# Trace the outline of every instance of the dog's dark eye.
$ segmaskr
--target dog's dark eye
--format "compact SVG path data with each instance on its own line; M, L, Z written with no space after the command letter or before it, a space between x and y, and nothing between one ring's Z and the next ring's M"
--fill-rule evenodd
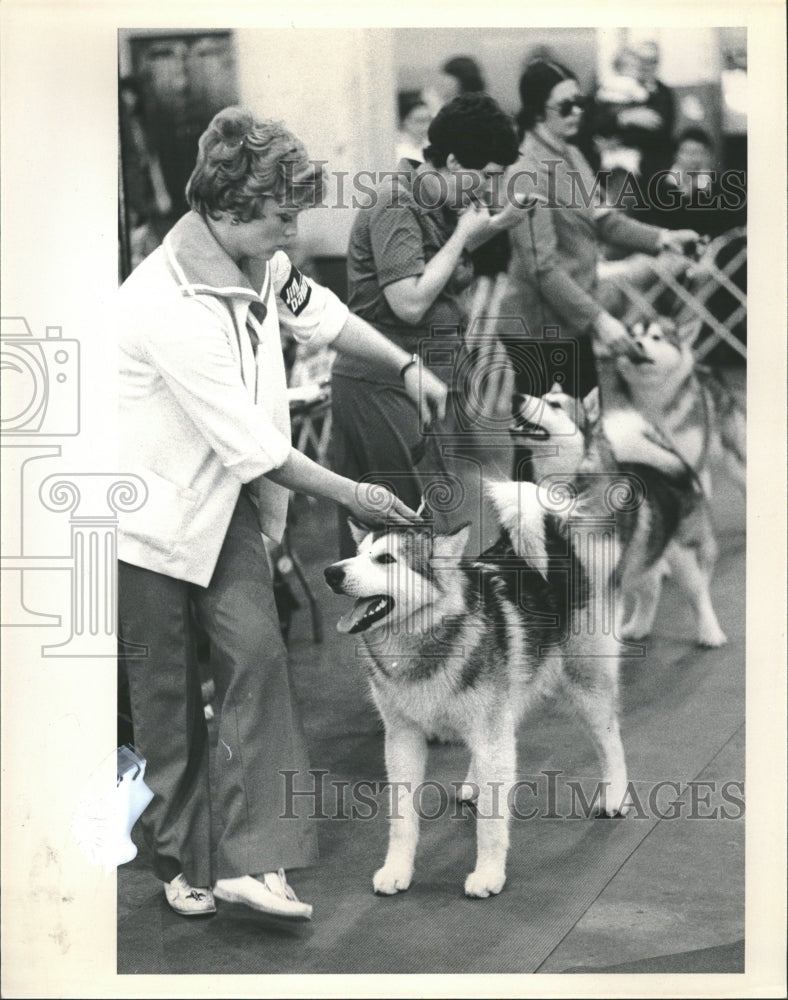
M375 558L377 563L384 564L396 562L394 558L390 553L384 553Z
M561 404L559 402L555 401L548 401L548 405L552 408L555 409L559 409L561 408Z

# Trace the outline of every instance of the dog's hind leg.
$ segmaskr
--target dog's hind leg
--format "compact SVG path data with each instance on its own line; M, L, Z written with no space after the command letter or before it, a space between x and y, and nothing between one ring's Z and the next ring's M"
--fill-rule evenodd
M422 731L405 720L385 718L385 754L388 784L389 820L389 844L384 866L374 874L373 885L375 893L391 895L407 889L411 883L418 837L419 818L414 807L413 796L424 777L427 753L426 737Z
M673 573L674 580L690 599L696 613L697 625L697 641L699 645L712 648L724 645L728 640L720 626L711 602L709 574L700 567L695 549L682 546L674 542L670 547L667 554Z
M634 600L634 608L629 618L620 631L621 639L639 641L649 636L652 630L661 594L663 574L663 565L661 559L655 566L641 576L631 588L630 592Z
M456 797L459 802L475 802L478 798L480 789L475 756L472 754L468 770L464 782L456 784Z
M601 765L602 781L599 796L600 812L607 816L624 816L629 809L627 798L627 771L618 718L618 661L616 656L589 659L565 657L565 690L571 702L587 725Z
M485 898L500 892L506 880L506 861L509 844L509 794L516 777L516 741L514 720L507 715L489 720L490 724L479 728L471 737L474 774L478 777L477 824L477 856L475 869L465 878L465 892L468 897Z
M692 538L692 544L688 546L682 546L682 539L680 535L676 542L678 546L691 548L695 549L697 562L706 579L710 583L718 557L718 548L710 512L706 506L700 516L698 522L693 525L694 531Z

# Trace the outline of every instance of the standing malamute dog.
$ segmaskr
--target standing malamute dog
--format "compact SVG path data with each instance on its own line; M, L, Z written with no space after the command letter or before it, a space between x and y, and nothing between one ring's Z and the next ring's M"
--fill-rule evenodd
M707 500L697 474L669 440L632 407L600 407L595 394L580 402L566 395L557 386L543 398L521 395L521 410L512 432L527 439L533 448L532 461L536 481L546 486L555 479L568 481L585 496L586 506L602 514L610 513L611 482L618 475L629 477L635 496L615 512L618 547L616 586L623 599L633 606L619 633L622 639L641 640L650 635L659 602L663 576L667 570L688 597L696 615L698 645L714 648L727 642L712 605L709 587L716 551Z
M484 898L502 891L509 840L507 790L516 780L516 730L528 708L545 695L557 694L586 721L600 759L603 781L599 807L607 816L625 812L627 777L618 719L618 643L611 628L600 627L599 617L612 614L610 565L587 562L588 544L567 519L546 509L536 487L525 482L486 485L502 531L499 542L476 561L462 558L469 531L467 525L447 535L412 528L376 531L354 528L359 554L326 568L325 578L334 591L357 599L353 608L339 621L338 631L361 636L373 699L385 725L385 757L390 790L390 838L386 860L372 881L376 892L389 895L407 889L412 879L419 824L412 795L424 778L429 736L453 734L471 749L470 768L457 796L462 802L477 799L484 821L477 824L477 865L464 882L467 896Z
M708 496L710 492L709 461L722 462L730 477L743 489L745 481L746 425L744 408L731 390L709 369L697 363L689 341L673 320L661 317L647 324L637 322L630 331L638 351L617 357L616 371L623 384L631 406L661 431L698 475Z

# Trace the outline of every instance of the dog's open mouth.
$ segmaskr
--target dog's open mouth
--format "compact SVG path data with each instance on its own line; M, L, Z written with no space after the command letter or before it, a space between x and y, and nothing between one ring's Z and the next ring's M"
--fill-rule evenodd
M357 600L352 610L340 618L337 627L339 632L351 634L357 633L365 630L388 614L392 609L395 603L393 597L386 595L371 596Z
M653 359L644 354L635 352L626 355L627 359L633 364L637 366L648 365L652 365L655 363Z
M525 419L517 419L509 427L510 434L524 436L537 439L547 439L549 436L546 430L539 425Z

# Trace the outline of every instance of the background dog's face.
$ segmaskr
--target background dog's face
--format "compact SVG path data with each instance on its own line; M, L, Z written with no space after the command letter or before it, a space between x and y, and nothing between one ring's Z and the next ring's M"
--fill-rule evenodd
M631 336L640 349L640 358L623 355L618 358L618 369L627 381L635 381L647 379L658 380L677 371L684 366L689 348L681 338L679 330L674 322L666 317L646 324L641 322L634 324L630 331Z
M520 394L521 405L511 432L517 436L538 441L547 441L554 437L572 437L583 429L578 424L578 419L583 420L583 408L578 406L578 401L564 393L558 384L554 384L550 392L541 397Z
M404 621L412 615L434 604L445 592L440 579L440 564L459 559L467 542L469 530L466 525L449 535L434 535L428 530L412 530L370 531L349 523L358 548L357 556L333 564L325 569L324 574L328 584L334 592L356 598L353 608L336 624L339 632L354 634L376 630L394 621Z
M550 392L541 397L521 395L522 405L511 431L514 437L524 439L528 446L532 446L531 459L534 472L539 479L545 475L571 473L578 470L586 452L586 427L596 419L592 414L593 404L573 398L564 393L559 385L554 385ZM551 444L554 448L538 447Z

